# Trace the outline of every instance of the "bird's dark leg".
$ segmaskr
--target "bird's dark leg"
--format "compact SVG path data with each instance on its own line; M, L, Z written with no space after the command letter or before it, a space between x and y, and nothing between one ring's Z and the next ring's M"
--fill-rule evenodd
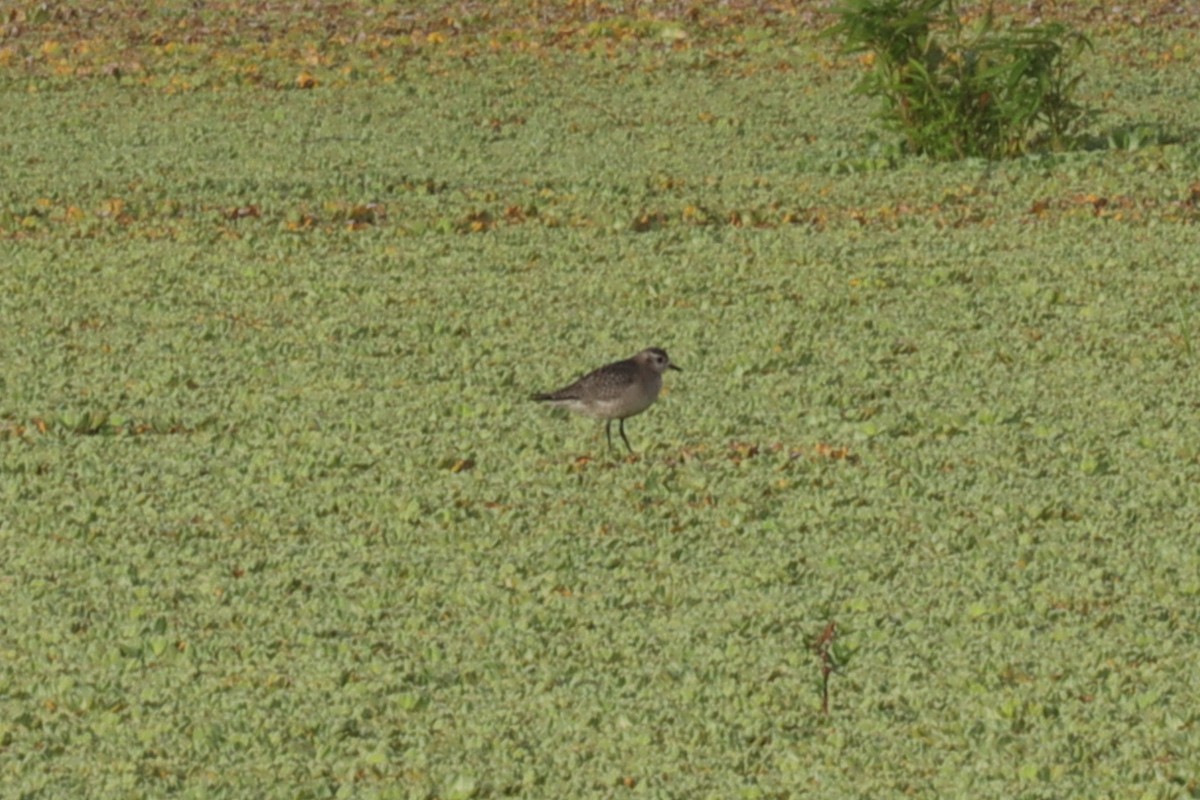
M611 432L611 419L606 421L606 436L608 444L610 450L612 449Z
M619 424L619 432L627 447L630 453L633 453L633 450L625 433L624 426L624 418L621 418Z

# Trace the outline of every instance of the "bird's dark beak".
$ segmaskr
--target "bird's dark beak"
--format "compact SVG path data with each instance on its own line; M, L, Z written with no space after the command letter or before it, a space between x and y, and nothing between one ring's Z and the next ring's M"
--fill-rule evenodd
M668 364L668 368L677 371L683 371L682 368L672 363Z

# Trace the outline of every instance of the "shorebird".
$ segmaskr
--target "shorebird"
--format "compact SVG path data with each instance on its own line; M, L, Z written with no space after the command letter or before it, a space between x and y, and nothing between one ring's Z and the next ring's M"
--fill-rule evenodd
M611 363L589 373L567 386L552 392L535 394L532 399L594 418L606 420L606 437L611 450L611 422L615 419L619 421L619 432L629 451L634 452L624 430L624 419L643 412L656 401L662 385L662 374L669 369L683 371L673 363L664 349L652 346L627 359Z

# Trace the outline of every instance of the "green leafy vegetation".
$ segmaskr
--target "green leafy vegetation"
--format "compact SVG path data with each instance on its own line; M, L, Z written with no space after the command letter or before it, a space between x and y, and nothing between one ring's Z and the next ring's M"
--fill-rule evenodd
M1156 3L1119 11L1056 3L1056 19L1086 27L1097 49L1079 57L1103 106L1092 149L1000 160L937 162L875 147L854 85L863 68L817 35L834 21L802 4L714 4L695 13L593 4L342 5L321 14L268 4L157 9L117 1L96 12L36 4L10 10L1 46L0 209L0 795L18 797L992 797L1197 797L1200 466L1196 345L1200 315L1200 149L1188 126L1197 113L1195 18ZM525 398L586 368L659 344L685 368L630 430L638 455L610 454L601 424L549 412Z
M1075 99L1083 73L1074 66L1081 52L1091 44L1085 35L1060 23L1045 23L999 30L990 4L970 30L952 0L850 0L837 11L839 21L829 32L842 38L848 52L867 52L875 66L858 88L883 102L882 117L889 128L901 133L910 152L946 159L970 157L1001 158L1025 153L1031 148L1061 149L1079 141L1083 125L1092 114Z

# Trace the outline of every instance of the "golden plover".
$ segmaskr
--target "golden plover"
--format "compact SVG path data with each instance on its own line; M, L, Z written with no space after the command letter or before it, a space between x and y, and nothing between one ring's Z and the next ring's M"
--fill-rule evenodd
M651 347L627 359L608 364L585 375L566 387L552 392L535 394L532 399L543 402L594 418L606 420L606 438L611 449L611 421L619 419L619 432L629 451L634 452L624 431L624 419L645 411L658 397L662 384L662 374L669 369L683 371L673 363L664 349Z

